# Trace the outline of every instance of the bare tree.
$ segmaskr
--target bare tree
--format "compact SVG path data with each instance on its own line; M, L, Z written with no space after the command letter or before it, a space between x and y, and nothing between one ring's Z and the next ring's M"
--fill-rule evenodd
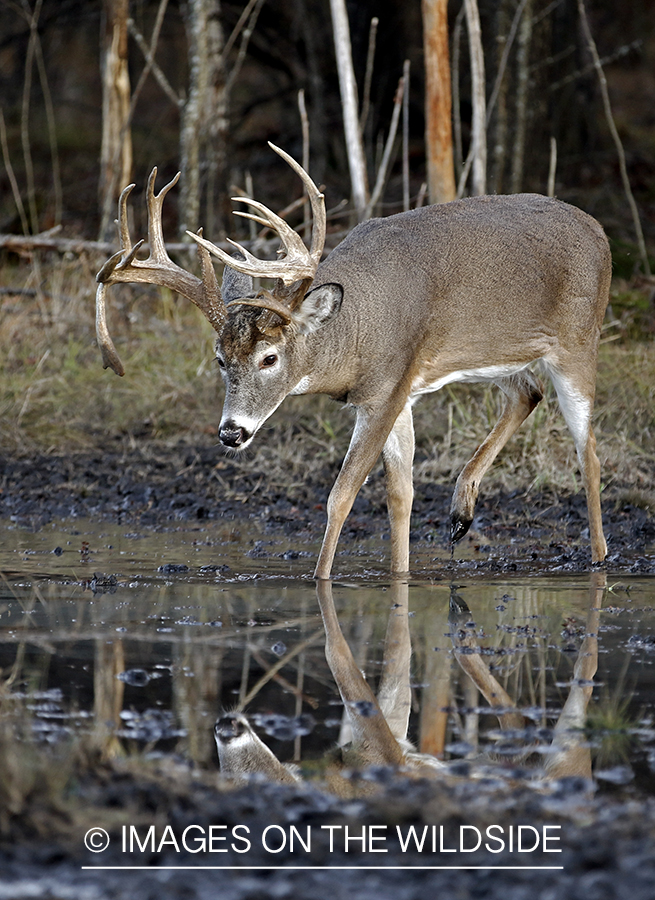
M529 82L529 65L530 47L532 36L532 18L533 0L527 0L524 10L518 36L516 90L516 102L514 144L512 159L511 192L515 193L520 191L522 186L525 146L527 126Z
M365 217L368 195L366 167L362 137L359 123L357 91L353 67L349 24L345 0L330 0L337 65L338 70L351 184L353 200L359 222Z
M128 0L104 0L104 17L101 52L102 57L103 111L99 194L100 210L114 208L120 189L130 181L132 173L132 146L129 128L130 106L130 83L128 67ZM103 214L100 232L100 240L108 239L109 221Z
M453 156L451 84L448 41L447 0L422 0L423 34L425 65L425 107L426 133L425 138L427 162L429 199L431 203L448 202L456 197Z
M485 69L481 33L480 20L477 0L464 0L465 10L469 40L472 90L472 147L473 177L472 190L474 195L481 195L486 193L486 160L487 154L486 129Z

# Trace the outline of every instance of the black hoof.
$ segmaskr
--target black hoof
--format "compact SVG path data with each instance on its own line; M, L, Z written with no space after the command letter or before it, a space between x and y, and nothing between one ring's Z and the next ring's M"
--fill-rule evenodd
M468 531L472 523L473 519L461 519L455 512L451 516L451 543L454 544L463 538Z

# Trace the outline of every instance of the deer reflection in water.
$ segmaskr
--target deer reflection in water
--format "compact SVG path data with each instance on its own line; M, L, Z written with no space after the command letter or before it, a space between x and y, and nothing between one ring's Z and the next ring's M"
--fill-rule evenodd
M409 585L399 580L391 585L392 604L387 628L381 677L377 697L361 672L340 627L330 581L317 581L317 597L325 630L327 662L339 690L347 719L349 740L336 748L325 762L325 787L340 795L358 793L371 787L370 782L352 782L351 772L369 767L392 767L411 775L435 777L449 773L449 764L430 754L416 751L407 740L411 702L410 668ZM606 576L601 572L591 574L585 634L574 665L569 692L550 737L550 746L544 748L543 735L538 737L491 670L480 649L469 609L454 587L451 591L449 622L454 656L459 666L496 713L502 735L510 739L513 748L503 747L503 760L525 763L538 754L540 775L551 779L573 776L592 778L591 750L583 732L598 661L598 629ZM258 736L242 711L220 715L214 730L222 774L237 781L258 774L275 781L293 784L302 778L297 766L282 764ZM476 761L493 763L493 750Z

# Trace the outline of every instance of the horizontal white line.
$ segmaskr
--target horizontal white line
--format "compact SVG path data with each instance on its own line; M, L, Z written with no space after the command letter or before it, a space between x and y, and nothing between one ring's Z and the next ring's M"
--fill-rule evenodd
M549 870L562 870L565 866L531 866L525 865L507 866L395 866L269 866L160 866L82 866L81 870L111 870L115 871L132 870L150 870L154 871L167 870L182 870L186 871L201 870L230 870L243 871L264 870L268 871L311 870L378 870L382 871L397 870L409 871L422 870L536 870L544 871Z

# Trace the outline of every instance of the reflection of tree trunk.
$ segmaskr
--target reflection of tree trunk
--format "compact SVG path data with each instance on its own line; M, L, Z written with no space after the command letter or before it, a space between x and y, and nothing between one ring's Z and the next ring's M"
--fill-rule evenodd
M110 230L106 211L113 210L121 189L130 182L132 171L132 146L128 120L130 105L130 85L127 53L128 31L128 0L104 0L104 31L102 41L102 61L103 103L99 198L101 214L101 226L100 241L113 237L113 225Z
M183 115L180 153L182 174L181 187L180 230L197 230L200 223L201 193L205 195L207 204L205 223L209 235L216 237L225 224L219 205L218 197L224 195L228 114L223 53L223 33L220 18L220 0L189 0L186 18L187 35L189 51L189 94Z
M516 116L514 134L514 148L512 162L511 193L519 193L522 187L525 145L527 125L529 78L529 58L532 33L532 16L533 0L527 0L519 31L517 57Z
M421 698L419 750L443 760L449 714L446 710L451 700L451 681L453 669L453 660L444 641L444 634L449 630L447 622L448 606L436 605L425 622L424 641L425 664L422 680L425 684Z
M94 676L94 743L105 757L113 757L121 753L120 742L114 733L120 724L120 715L123 706L124 682L118 679L117 675L125 670L123 641L118 639L112 642L103 638L95 641Z
M427 162L430 203L453 201L456 192L453 163L451 86L449 59L447 9L447 0L423 0L422 6L424 41L426 94L425 105Z
M219 712L221 669L224 648L202 644L198 645L189 640L175 646L175 657L173 690L175 715L187 733L186 740L186 754L195 763L205 765L215 757L215 745L213 735L213 724Z

